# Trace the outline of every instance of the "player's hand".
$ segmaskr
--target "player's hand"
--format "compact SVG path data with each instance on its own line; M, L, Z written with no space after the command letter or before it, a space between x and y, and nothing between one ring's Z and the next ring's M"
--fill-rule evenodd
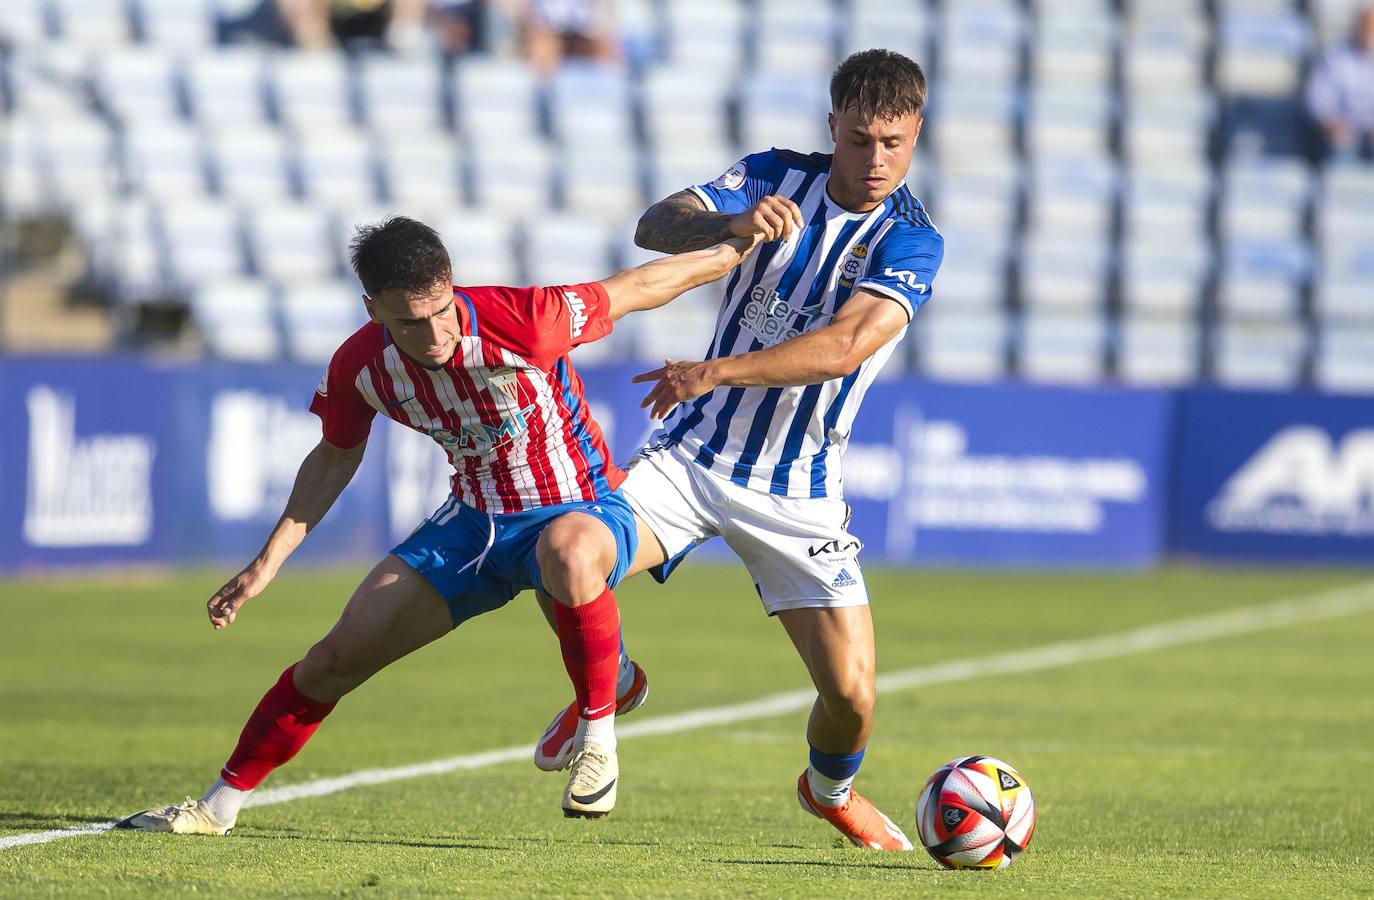
M733 218L730 223L730 232L741 239L757 234L764 243L780 239L785 240L796 230L800 231L805 225L800 209L792 200L776 195L770 195L764 197L756 204Z
M221 630L234 622L239 608L248 600L258 595L266 586L271 578L264 578L250 567L236 575L218 590L207 602L207 611L212 627L216 630Z
M663 367L637 375L631 379L632 383L657 382L641 403L641 408L649 408L651 416L657 420L667 416L677 404L697 397L713 389L717 385L710 373L709 361L675 361L668 359Z

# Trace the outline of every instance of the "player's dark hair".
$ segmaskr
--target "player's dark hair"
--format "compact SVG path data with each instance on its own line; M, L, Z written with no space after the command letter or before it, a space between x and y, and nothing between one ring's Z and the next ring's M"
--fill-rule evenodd
M452 276L449 256L437 232L425 224L403 216L393 216L377 224L358 226L350 246L350 263L367 293L374 298L387 289L399 289L407 293L422 293L441 283L450 284Z
M830 81L830 92L833 113L840 114L852 108L865 120L894 119L920 114L927 101L927 85L923 71L916 62L897 52L881 49L871 49L851 54L837 66Z

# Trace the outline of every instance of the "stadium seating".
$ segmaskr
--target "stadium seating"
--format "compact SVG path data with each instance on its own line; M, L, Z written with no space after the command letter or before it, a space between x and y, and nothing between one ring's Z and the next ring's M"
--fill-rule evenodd
M425 53L336 55L216 44L216 17L245 13L248 0L12 0L0 4L0 113L7 138L0 150L5 215L67 214L88 251L93 276L129 303L181 295L201 322L199 286L204 276L236 279L250 331L281 329L287 310L346 294L301 286L336 283L352 225L400 212L434 223L453 252L456 279L467 282L578 281L646 257L628 238L645 204L716 175L740 155L773 146L828 150L826 72L843 53L878 45L905 51L924 63L932 86L926 126L908 179L947 238L946 258L930 303L911 330L918 369L960 380L1006 376L1075 382L1111 375L1129 383L1170 384L1210 378L1243 385L1312 382L1350 390L1363 383L1364 330L1374 326L1374 165L1350 160L1313 164L1294 147L1295 90L1314 53L1347 29L1359 0L675 0L626 2L620 11L625 63L565 65L547 80L505 53L466 56L447 67ZM711 289L663 313L662 328L626 322L605 351L651 358L700 352L714 318ZM225 322L210 352L248 359ZM254 338L248 343L307 359L313 350Z

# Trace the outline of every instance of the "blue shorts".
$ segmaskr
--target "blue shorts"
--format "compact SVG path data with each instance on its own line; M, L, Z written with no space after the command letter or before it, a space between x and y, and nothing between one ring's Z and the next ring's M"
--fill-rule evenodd
M607 581L614 588L628 571L637 549L637 528L633 512L618 490L599 500L564 503L515 513L489 515L451 498L391 552L427 579L448 602L454 627L475 616L502 607L524 589L544 589L535 551L540 534L554 519L573 511L596 517L608 527L616 543L616 561Z

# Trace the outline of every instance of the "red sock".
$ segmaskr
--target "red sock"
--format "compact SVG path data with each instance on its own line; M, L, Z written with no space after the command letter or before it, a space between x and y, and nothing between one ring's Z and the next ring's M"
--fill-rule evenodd
M620 647L620 622L618 608L613 594L609 587L592 602L574 607L555 602L555 620L566 669L574 686L578 710L583 718L595 719L614 714L616 707L616 692Z
M256 789L272 771L292 759L305 744L336 704L312 700L301 693L293 684L294 664L284 671L276 683L263 697L245 725L236 747L220 775L226 783L240 790Z

